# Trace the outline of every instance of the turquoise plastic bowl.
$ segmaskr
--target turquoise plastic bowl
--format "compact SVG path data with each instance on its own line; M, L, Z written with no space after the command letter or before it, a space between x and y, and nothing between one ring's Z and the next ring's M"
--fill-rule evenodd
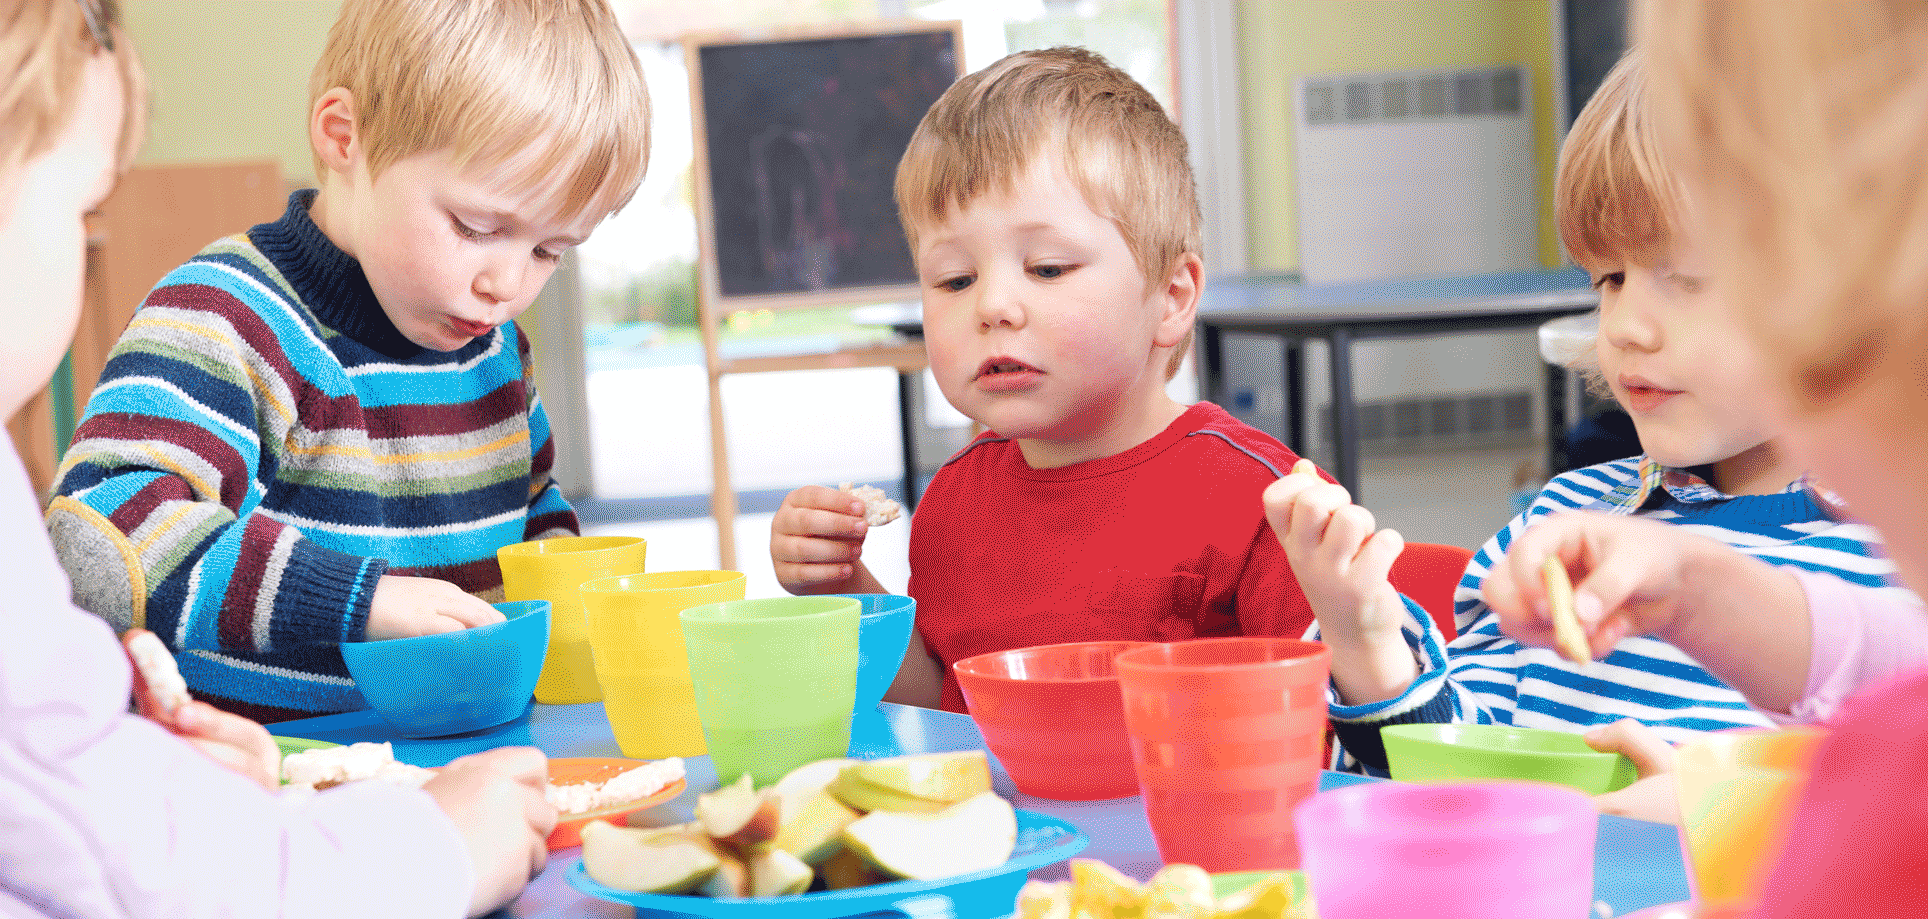
M857 599L860 603L858 668L854 712L860 714L875 710L889 688L902 664L914 626L916 602L913 597L890 594L844 594L839 596Z
M1624 788L1638 777L1632 763L1625 756L1594 751L1577 733L1501 725L1455 724L1402 724L1383 727L1380 733L1393 780L1424 783L1493 779L1510 779L1561 784L1592 795Z
M507 617L504 622L446 633L380 641L343 643L340 647L346 666L371 708L403 736L413 738L438 737L495 727L519 717L530 703L547 648L551 609L549 601L534 600L493 604Z

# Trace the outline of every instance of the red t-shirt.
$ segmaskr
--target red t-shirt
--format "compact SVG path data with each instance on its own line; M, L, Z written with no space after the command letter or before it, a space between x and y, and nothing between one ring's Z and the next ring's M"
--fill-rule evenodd
M950 665L960 659L993 651L1064 642L1115 639L1164 641L1244 634L1302 637L1314 617L1264 514L1261 493L1299 458L1287 447L1209 403L1200 402L1150 440L1122 454L1060 468L1032 469L1014 442L987 432L940 468L915 510L910 543L910 595L917 599L917 629L944 672L943 709L961 712L966 708Z
M1850 705L1836 721L1812 763L1809 784L1792 818L1787 843L1765 886L1758 919L1808 919L1813 916L1864 919L1922 919L1928 912L1928 798L1928 677L1918 675L1868 695Z

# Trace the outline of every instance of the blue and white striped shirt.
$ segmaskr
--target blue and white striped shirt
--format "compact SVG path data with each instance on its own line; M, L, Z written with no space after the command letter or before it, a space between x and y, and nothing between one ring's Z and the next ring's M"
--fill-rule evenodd
M1347 707L1332 696L1331 714L1340 741L1334 755L1339 768L1383 774L1383 749L1378 743L1377 730L1388 723L1471 722L1578 731L1627 717L1643 722L1674 743L1701 731L1770 724L1741 697L1677 648L1650 635L1624 638L1606 658L1577 669L1552 649L1523 646L1500 632L1498 616L1484 604L1480 588L1492 564L1524 529L1546 515L1575 509L1639 515L1685 527L1770 563L1824 573L1872 589L1914 595L1890 582L1894 567L1880 552L1878 535L1867 525L1831 520L1800 481L1773 495L1726 496L1692 473L1636 457L1569 472L1551 481L1525 512L1485 544L1467 566L1454 596L1458 637L1449 645L1424 611L1408 598L1404 633L1421 671L1402 696L1375 703Z

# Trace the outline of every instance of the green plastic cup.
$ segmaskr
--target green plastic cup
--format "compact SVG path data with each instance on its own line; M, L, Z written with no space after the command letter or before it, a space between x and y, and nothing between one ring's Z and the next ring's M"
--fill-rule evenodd
M1424 783L1493 779L1513 779L1566 785L1592 796L1629 786L1638 777L1632 762L1622 755L1595 751L1577 733L1502 725L1455 724L1404 724L1382 727L1380 734L1393 780Z
M758 787L773 783L794 768L818 760L845 756L849 747L857 673L861 603L852 597L806 596L720 602L684 609L680 616L703 734L720 784L728 784L748 773Z

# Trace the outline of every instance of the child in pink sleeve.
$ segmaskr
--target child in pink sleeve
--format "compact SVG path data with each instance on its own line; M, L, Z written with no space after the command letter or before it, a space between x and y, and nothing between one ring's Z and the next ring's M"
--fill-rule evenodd
M39 500L12 448L0 450L0 557L5 558L7 588L0 609L10 632L0 647L0 916L109 916L451 917L486 912L507 903L545 861L544 838L556 819L543 794L544 758L534 749L506 749L457 760L421 789L348 786L303 798L280 798L246 775L269 775L263 758L277 755L261 726L194 701L185 703L161 724L128 713L132 676L127 658L106 622L73 606L70 586L40 521ZM111 1L13 0L0 23L0 269L8 284L0 307L0 414L12 416L49 380L75 328L81 296L85 214L100 205L139 144L143 80Z

